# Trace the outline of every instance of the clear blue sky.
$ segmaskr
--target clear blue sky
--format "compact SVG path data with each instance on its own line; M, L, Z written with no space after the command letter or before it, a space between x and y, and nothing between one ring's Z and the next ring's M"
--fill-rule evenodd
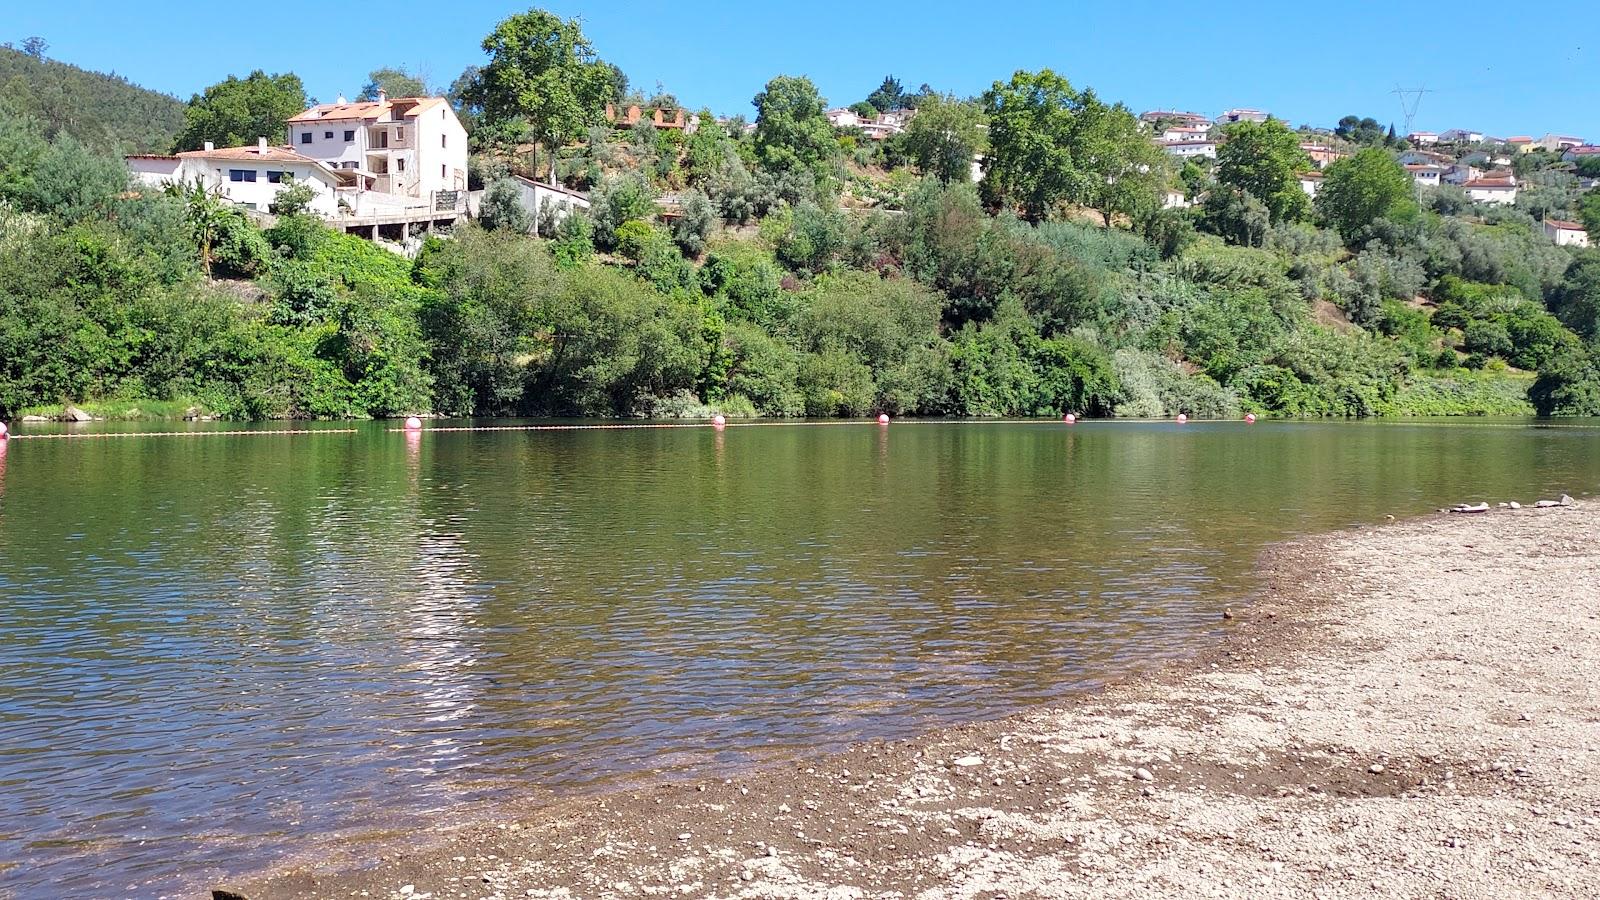
M809 74L833 106L860 100L890 72L914 90L922 82L967 96L1020 68L1051 67L1074 82L1136 108L1175 107L1213 114L1232 106L1261 107L1293 122L1330 125L1349 112L1404 124L1394 87L1429 87L1414 124L1419 131L1468 127L1499 136L1562 131L1600 142L1600 38L1574 5L1514 8L1474 0L1433 7L1390 2L1272 3L1235 0L968 3L816 0L793 4L710 0L562 3L547 6L565 16L579 15L599 52L648 92L659 82L691 107L709 106L718 113L750 113L750 98L775 74ZM124 75L135 82L184 97L231 73L295 71L319 100L358 93L370 68L398 64L424 71L432 83L447 84L465 67L482 61L480 41L501 17L527 8L519 3L460 0L358 4L283 0L242 6L192 0L114 4L100 0L10 1L0 24L3 42L43 35L52 58Z

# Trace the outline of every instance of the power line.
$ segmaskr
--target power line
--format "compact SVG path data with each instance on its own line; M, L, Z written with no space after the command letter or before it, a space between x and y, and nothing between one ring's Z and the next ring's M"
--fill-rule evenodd
M1399 99L1405 122L1405 132L1408 136L1412 131L1414 119L1420 106L1423 95L1438 92L1424 87L1413 89L1403 89L1397 84L1395 89L1391 93L1395 94ZM1408 96L1413 98L1408 102Z

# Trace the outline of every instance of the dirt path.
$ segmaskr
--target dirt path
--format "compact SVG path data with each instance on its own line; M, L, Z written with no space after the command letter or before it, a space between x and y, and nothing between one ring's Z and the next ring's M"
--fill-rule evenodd
M1600 504L1564 508L1446 516L1295 542L1266 559L1269 587L1260 602L1234 618L1230 645L1214 657L1106 691L1065 708L883 744L729 781L678 784L508 813L522 818L465 830L398 857L332 859L233 888L251 900L284 897L536 898L677 897L816 898L1220 897L1600 897Z

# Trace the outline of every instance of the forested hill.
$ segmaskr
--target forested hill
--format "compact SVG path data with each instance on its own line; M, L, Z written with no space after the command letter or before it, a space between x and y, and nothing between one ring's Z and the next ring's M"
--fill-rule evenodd
M0 110L35 118L50 140L65 133L104 153L167 152L184 121L184 103L177 98L136 86L123 77L92 71L0 46Z

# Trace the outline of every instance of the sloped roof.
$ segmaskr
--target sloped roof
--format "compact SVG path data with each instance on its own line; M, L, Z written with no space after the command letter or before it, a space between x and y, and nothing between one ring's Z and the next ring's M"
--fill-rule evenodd
M1581 224L1577 223L1560 220L1546 219L1544 225L1560 230L1583 231L1585 230Z
M404 118L414 116L422 111L447 102L444 97L405 97L401 98L389 98L379 101L364 101L316 105L288 119L290 124L331 121L364 121L385 118Z
M319 161L303 155L286 146L274 146L246 145L246 146L189 151L176 154L180 158L199 158L250 161L263 161L308 164L318 166L323 164Z

